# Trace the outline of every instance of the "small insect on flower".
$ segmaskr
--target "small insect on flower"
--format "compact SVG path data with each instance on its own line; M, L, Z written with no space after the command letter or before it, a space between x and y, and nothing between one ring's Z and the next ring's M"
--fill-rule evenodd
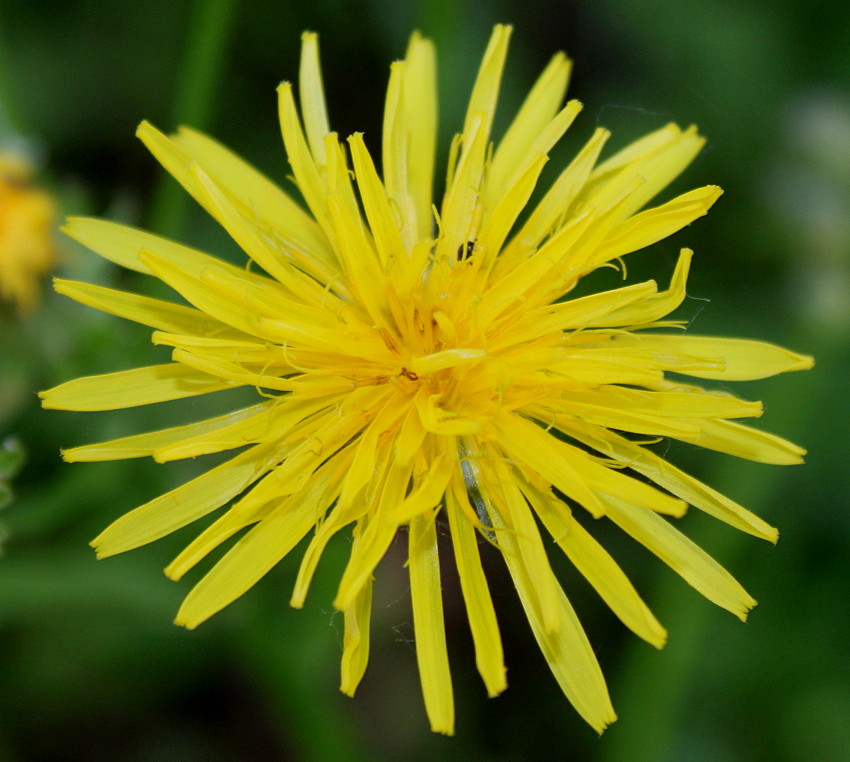
M465 246L462 244L458 247L457 256L458 261L465 261L469 259L473 254L475 245L474 241L468 241Z
M51 196L33 185L34 168L22 154L10 152L0 152L0 298L15 303L21 313L32 311L38 302L40 278L52 268L55 258L55 240L56 208Z
M279 87L280 124L294 179L309 211L221 145L187 127L168 137L144 122L137 133L160 162L230 234L261 273L141 231L97 219L70 219L65 232L106 258L169 284L191 307L83 283L57 280L56 290L87 305L153 327L152 343L171 349L171 362L69 381L41 394L46 408L107 411L242 387L258 389L257 403L211 419L65 450L67 462L149 457L161 462L238 449L236 456L118 519L92 542L100 558L133 549L220 511L165 571L177 580L228 539L247 529L188 594L175 621L192 629L237 599L309 535L290 602L300 608L328 540L350 526L352 547L333 605L345 615L340 689L353 695L367 667L373 573L401 527L407 534L415 645L425 707L433 731L454 732L454 702L446 648L437 520L446 524L482 679L491 697L506 689L506 672L498 624L478 548L485 541L500 550L543 654L568 699L591 726L601 732L615 717L602 672L573 608L551 568L540 524L627 627L658 648L667 635L615 561L572 512L615 523L712 601L743 619L755 602L739 583L669 522L692 505L744 532L774 542L778 531L746 509L667 462L646 443L666 437L768 464L800 463L803 449L738 421L762 415L762 404L686 382L683 376L732 382L810 368L812 359L763 342L660 331L681 324L667 318L683 301L692 252L683 248L667 289L652 280L579 297L570 293L586 274L675 233L706 213L722 191L705 186L648 209L649 202L683 171L704 145L696 130L669 124L600 161L609 133L600 127L520 221L552 149L582 109L576 100L563 105L571 64L563 54L554 55L500 140L490 136L511 27L496 26L484 55L461 130L452 143L444 195L435 215L432 192L437 126L435 55L431 42L414 33L404 59L391 65L379 174L360 133L342 141L329 127L315 34L303 35L299 111L289 82Z

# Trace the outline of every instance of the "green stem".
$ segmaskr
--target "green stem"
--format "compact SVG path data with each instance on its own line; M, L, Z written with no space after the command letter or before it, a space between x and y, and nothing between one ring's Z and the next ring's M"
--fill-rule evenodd
M236 0L197 0L190 22L185 59L177 84L175 98L174 119L177 124L187 124L199 129L205 129L212 113L213 98L222 73L236 4ZM150 212L150 227L159 233L168 237L177 237L185 221L189 198L183 190L166 175L162 175L155 191Z

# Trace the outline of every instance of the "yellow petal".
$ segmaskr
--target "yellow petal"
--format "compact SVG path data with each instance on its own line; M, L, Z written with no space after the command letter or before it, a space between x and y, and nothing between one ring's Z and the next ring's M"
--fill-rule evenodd
M555 115L564 98L571 69L571 61L560 51L553 57L532 88L498 146L489 171L488 187L501 188L514 173L522 158L526 155L535 139Z
M597 252L593 261L600 264L632 252L642 249L668 237L700 217L705 215L722 193L721 189L716 186L707 186L686 193L658 207L644 211L632 217L613 228L607 239Z
M676 436L684 441L706 448L715 450L759 462L780 465L792 465L802 463L806 450L778 436L730 421L706 420L700 422L700 432L694 435Z
M752 535L774 542L778 539L778 531L757 516L723 495L685 473L654 453L610 431L577 429L575 425L570 430L571 435L644 475L679 497L716 518Z
M649 295L645 300L626 305L612 312L605 318L594 324L600 327L611 327L637 325L644 323L651 323L664 317L679 307L686 297L686 284L693 252L689 249L682 249L668 290L660 292L654 295Z
M716 370L684 370L678 371L697 377L739 381L761 379L785 372L810 369L814 363L811 357L795 353L778 346L764 342L742 339L731 339L686 335L642 334L633 338L614 338L615 345L640 347L644 351L666 355L687 354L695 356L717 358L723 361L723 368Z
M602 148L610 134L606 129L598 128L592 137L560 175L534 209L528 219L514 237L506 250L504 255L506 264L516 257L523 257L536 248L547 235L557 233L570 218L569 212L572 204L590 174Z
M358 594L352 607L344 611L344 632L340 690L345 694L353 697L367 667L370 647L370 619L372 599L373 580L369 579Z
M69 462L83 462L134 458L152 456L155 451L200 436L215 436L235 423L241 422L247 419L256 420L264 418L274 401L265 401L256 405L195 423L160 430L121 438L104 442L71 448L63 451L63 459Z
M302 131L290 83L284 82L278 87L279 101L279 119L286 152L298 187L314 217L330 240L331 244L335 243L332 231L328 224L326 210L326 185L321 174Z
M403 252L403 245L400 233L396 225L388 199L371 157L363 141L362 133L356 133L348 139L359 188L365 211L375 242L376 250L384 267L390 261Z
M549 314L540 322L549 330L562 330L604 325L608 316L617 311L653 296L657 293L657 285L654 279L646 282L598 293L552 305L549 309Z
M507 686L502 644L494 608L478 551L476 535L473 525L460 507L460 503L467 500L462 481L446 493L446 506L456 563L465 605L475 647L476 665L486 687L488 696L493 697L504 691Z
M393 523L400 524L411 520L416 516L438 508L450 479L457 468L456 445L451 437L431 438L431 448L429 453L427 471L419 478L415 480L415 486L399 505L390 507L387 512L392 518Z
M636 634L657 648L663 647L667 639L667 633L640 597L627 576L600 544L572 517L568 505L550 495L535 489L530 484L523 484L522 488L547 530L578 570L600 595L622 622Z
M162 330L183 333L206 335L213 333L219 334L232 331L227 326L197 310L169 302L100 286L56 278L53 285L57 292L95 309Z
M302 207L280 188L246 162L210 137L186 127L181 127L172 140L179 146L220 186L237 195L238 201L244 208L249 210L282 239L288 241L312 258L316 258L327 264L332 264L334 259L329 242L313 218L304 211Z
M302 45L299 78L299 91L305 130L310 147L317 164L322 165L326 164L324 137L330 132L319 58L318 35L311 32L304 32L301 37Z
M308 487L295 497L283 502L235 544L192 590L182 604L175 619L176 624L193 629L236 599L249 589L296 546L327 508L330 476L335 474L331 467L322 474L316 474Z
M656 555L705 597L734 614L744 621L749 611L757 603L728 572L690 540L673 527L669 522L651 511L616 498L610 498L608 516L626 532Z
M559 440L536 425L515 415L501 417L500 426L504 438L500 443L508 454L541 475L565 494L578 502L597 518L606 513L609 495L630 499L654 511L674 515L682 515L686 509L686 504L642 483L608 468L595 461L579 449Z
M488 139L498 99L499 89L512 27L507 25L495 25L482 60L469 102L463 129L464 137L473 134L473 123L477 120L481 120L481 131L484 142Z
M483 251L486 263L485 272L494 264L504 242L517 219L524 209L533 192L539 177L548 158L541 152L533 158L523 172L515 179L513 183L502 188L495 207L487 216L474 245Z
M319 412L332 406L336 401L325 396L315 399L302 399L291 396L254 406L255 414L229 420L228 425L193 433L175 441L160 444L152 453L155 460L160 463L217 452L256 443L277 440L282 443L284 439L299 424Z
M513 533L513 542L521 560L521 565L530 578L536 581L529 604L538 612L538 617L547 635L555 635L561 622L560 588L549 563L538 529L524 496L517 485L517 472L502 465L495 457L491 462L483 459L480 464L482 476L481 488L488 494L507 531Z
M275 461L275 443L256 446L122 516L99 535L91 543L100 558L127 551L158 539L212 512L230 500L264 475Z
M271 507L266 505L263 509L250 513L230 509L220 516L189 544L164 570L165 575L171 580L178 581L198 563L232 536L241 530L256 523L270 513Z
M43 407L50 409L85 411L115 410L205 394L236 386L241 384L199 372L180 363L171 363L74 379L39 393Z
M436 257L438 261L453 262L457 260L457 251L459 247L465 247L467 242L476 240L479 220L476 210L479 204L479 192L484 170L487 133L486 135L484 115L480 114L470 124L464 135L463 147L451 184L444 197L441 212L442 234L437 243Z
M416 241L427 240L433 236L432 189L437 137L437 108L435 52L432 42L414 33L411 37L405 57L404 89L402 95L406 129L408 134L407 173L407 189L415 213L416 227L413 234Z
M558 584L559 610L559 625L555 633L548 633L541 620L538 610L532 603L535 589L539 581L532 578L522 562L512 533L497 511L493 511L492 516L499 544L536 639L555 677L564 693L578 712L597 732L601 732L616 719L602 672L585 633L568 600Z
M597 207L605 207L611 203L639 176L646 180L637 193L632 194L627 204L622 207L620 219L625 219L642 207L678 176L700 151L705 142L693 126L684 131L673 123L638 140L598 166L591 175L579 201Z
M432 731L452 735L454 731L454 705L443 618L442 592L435 520L434 514L416 517L410 524L409 545L409 566L416 653L425 706Z
M255 219L239 211L232 203L226 192L198 165L191 164L189 170L196 183L197 194L207 208L213 210L216 218L233 238L240 248L268 273L301 299L308 298L319 305L331 301L332 297L320 284L291 266L281 245L272 239L256 224ZM309 271L327 283L332 281L339 271L315 263Z
M398 225L405 249L410 252L419 239L419 224L416 204L410 192L408 170L410 163L410 134L413 127L409 122L409 115L405 108L405 95L409 87L407 83L407 62L397 61L392 64L384 109L382 151L383 176L388 198L398 217Z

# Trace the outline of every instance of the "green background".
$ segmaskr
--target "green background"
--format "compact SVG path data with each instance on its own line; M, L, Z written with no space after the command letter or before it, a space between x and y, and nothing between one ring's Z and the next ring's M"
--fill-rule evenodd
M389 61L402 56L408 33L418 27L439 45L442 149L457 128L490 29L496 21L516 24L497 129L556 49L565 49L576 63L570 92L586 109L551 163L556 169L598 124L613 129L613 148L668 122L697 123L709 140L705 151L665 196L713 182L727 191L708 217L629 261L629 277L668 279L681 245L697 251L683 315L698 333L769 339L818 358L811 372L733 386L738 394L767 403L763 426L809 448L808 465L781 469L671 445L668 457L781 528L777 547L691 514L681 522L684 529L736 575L760 603L746 625L708 603L646 551L600 525L598 531L670 632L670 645L659 653L625 631L583 581L553 554L553 563L578 610L605 670L620 719L600 739L578 718L547 671L498 556L486 559L505 643L510 688L489 701L477 676L462 601L450 574L445 581L446 616L458 711L456 738L431 735L420 700L402 537L378 569L371 664L355 701L336 691L342 627L330 604L348 544L344 538L331 547L303 612L287 607L299 551L244 597L194 633L174 627L170 621L193 578L174 584L159 571L197 531L193 528L123 556L97 563L87 542L114 518L196 473L213 459L159 466L146 462L63 465L58 449L200 417L222 401L193 400L116 413L61 413L39 409L34 391L82 375L167 361L142 328L92 311L45 290L42 309L32 317L0 316L0 438L11 453L23 449L26 463L13 480L15 498L0 517L5 537L0 565L0 760L492 759L665 760L850 760L850 608L848 604L850 537L846 468L850 221L850 12L838 2L658 0L357 2L251 0L197 3L0 1L0 141L21 140L42 163L42 179L59 197L64 213L100 215L152 228L226 257L238 257L232 244L167 180L132 133L143 117L168 131L183 122L209 131L283 184L288 171L276 123L275 86L296 75L301 29L319 31L332 126L344 135L359 130L377 148ZM63 239L61 275L126 288L152 288Z

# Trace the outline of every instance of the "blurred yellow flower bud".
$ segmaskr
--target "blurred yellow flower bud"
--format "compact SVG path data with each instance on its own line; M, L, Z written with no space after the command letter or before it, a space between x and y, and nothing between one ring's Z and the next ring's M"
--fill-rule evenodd
M55 201L49 194L33 185L33 167L27 159L19 154L0 151L0 298L6 301L14 302L21 313L29 311L38 303L38 279L50 270L55 258L55 246L53 236L56 213Z

